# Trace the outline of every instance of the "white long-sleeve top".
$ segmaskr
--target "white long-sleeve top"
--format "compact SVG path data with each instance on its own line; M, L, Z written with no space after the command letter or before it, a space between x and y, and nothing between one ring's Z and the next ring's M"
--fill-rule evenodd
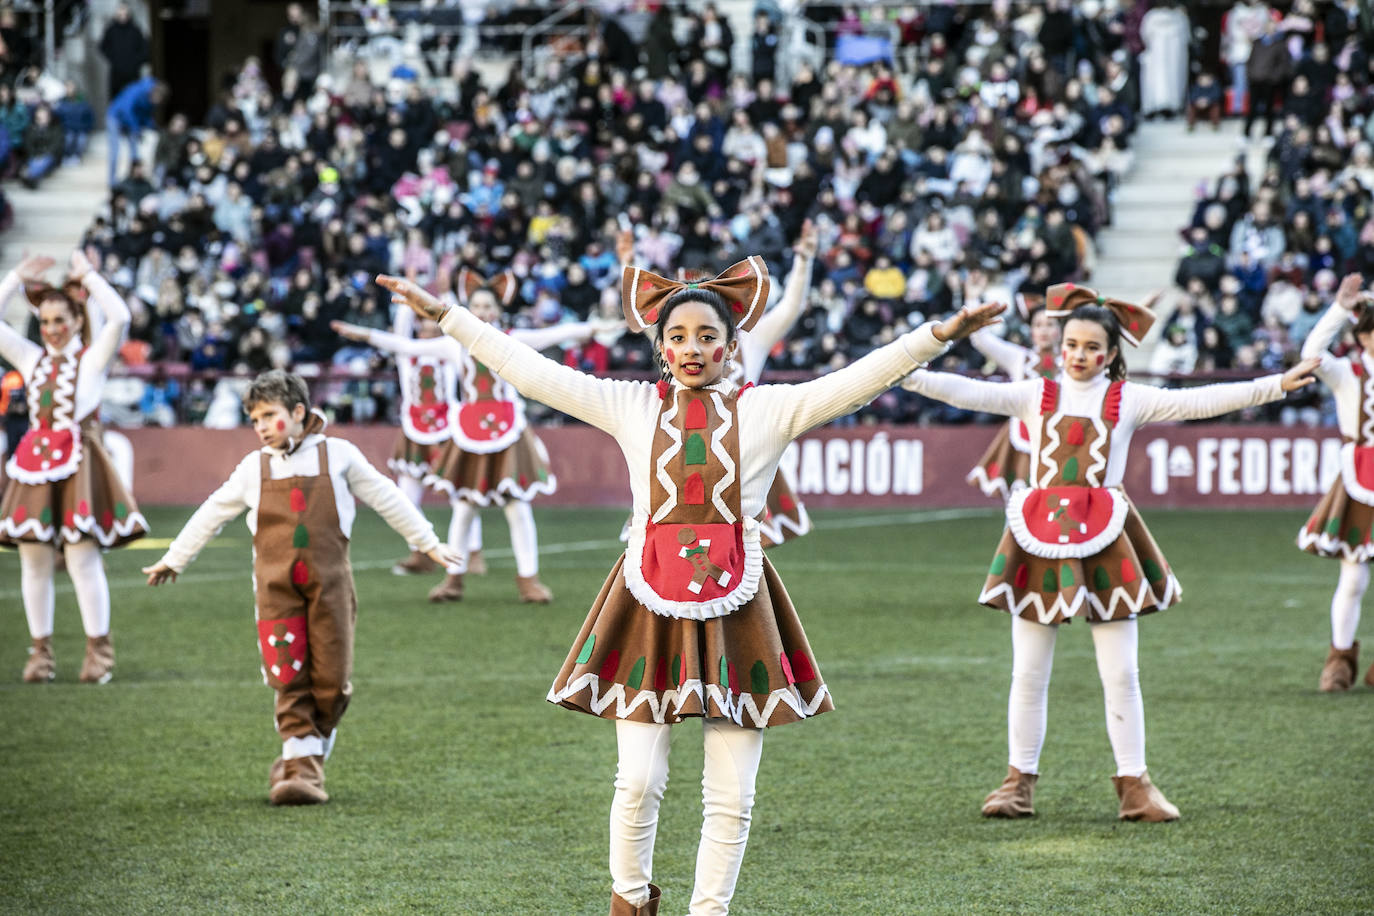
M750 332L739 332L737 361L742 368L741 377L733 379L741 384L758 382L772 349L791 329L799 317L810 281L813 259L799 254L794 260L792 269L787 278L783 294L776 306L765 313Z
M1359 439L1359 429L1362 401L1362 385L1374 378L1374 361L1368 353L1362 351L1357 358L1342 359L1329 352L1328 348L1354 317L1350 310L1333 303L1323 314L1302 345L1301 354L1302 359L1320 358L1320 364L1314 372L1317 378L1331 390L1336 400L1338 424L1342 435L1351 439ZM1363 379L1355 374L1354 359L1359 359L1363 366Z
M1245 382L1217 384L1183 389L1162 389L1128 382L1123 386L1118 420L1112 431L1111 447L1102 486L1121 486L1132 435L1137 428L1152 422L1203 419L1283 398L1280 374ZM1040 412L1043 380L1038 378L1006 383L989 382L941 372L917 371L902 383L904 388L964 409L1016 417L1026 423L1031 433L1032 454L1039 454L1041 445L1041 424L1035 421ZM1099 417L1109 380L1105 371L1090 381L1077 381L1062 373L1059 377L1059 410L1067 415Z
M807 431L856 410L896 383L918 366L943 353L948 345L936 339L929 323L836 372L800 385L767 385L751 389L738 400L741 506L744 516L756 517L761 513L781 455L790 442ZM443 330L469 348L474 356L526 395L599 428L615 438L627 463L635 515L642 518L648 515L652 442L662 403L656 384L597 378L541 357L536 351L481 321L465 309L453 308L440 323Z
M297 449L289 454L282 450L264 447L247 455L218 489L193 514L160 561L180 573L227 523L246 510L248 531L256 533L261 480L261 452L267 452L271 479L318 476L320 472L317 444L325 441L330 475L340 527L345 537L350 537L357 512L355 497L373 509L406 541L425 553L440 544L431 524L390 479L381 474L351 442L317 433L308 435Z
M1038 360L1035 351L1009 341L999 335L991 328L983 328L970 336L970 343L982 354L1006 372L1011 381L1019 381L1032 375Z
M81 281L99 312L99 318L89 306L87 310L92 332L91 342L81 357L76 389L74 420L79 422L97 411L108 370L132 318L126 303L99 274L90 270ZM31 341L4 323L0 323L0 356L18 370L27 384L46 349L56 357L58 351ZM0 282L0 303L6 303L22 286L22 281L15 272L9 271ZM65 352L78 352L82 345L79 336L73 336Z

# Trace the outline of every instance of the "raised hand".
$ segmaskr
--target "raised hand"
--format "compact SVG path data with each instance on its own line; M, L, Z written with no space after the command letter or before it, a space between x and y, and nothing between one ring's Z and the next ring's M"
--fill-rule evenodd
M935 326L932 331L937 340L944 341L956 340L966 337L980 329L1000 322L1000 316L1007 308L1006 303L988 303L980 305L963 307L954 315Z
M801 233L794 247L795 255L814 260L818 245L818 232L811 219L806 219L801 228Z
M1281 382L1283 392L1291 392L1311 384L1317 380L1312 374L1320 364L1320 358L1312 357L1299 362L1283 374Z
M70 259L70 277L79 282L84 280L85 276L94 270L94 266L92 262L84 252L79 249L72 251Z
M621 265L627 265L633 263L635 254L634 247L634 234L632 229L623 228L616 233L615 244L615 253Z
M366 344L369 340L370 332L368 329L341 321L330 321L330 328L338 334L346 339Z
M46 282L45 275L56 263L53 258L41 255L28 255L14 268L15 272L20 279L27 283L37 283Z
M1343 308L1353 311L1370 297L1363 292L1363 276L1357 272L1352 272L1343 277L1336 294L1335 303Z
M148 575L147 586L157 586L167 582L175 582L179 573L164 563L159 563L149 567L142 568L141 573Z
M376 283L389 291L392 295L392 304L409 306L420 317L439 322L448 311L448 307L440 300L427 292L414 282L394 276L379 274L376 278Z

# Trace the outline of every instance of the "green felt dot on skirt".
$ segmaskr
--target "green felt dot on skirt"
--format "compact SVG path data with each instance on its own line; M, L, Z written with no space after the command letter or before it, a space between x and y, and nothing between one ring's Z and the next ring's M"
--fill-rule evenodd
M590 634L578 655L576 659L576 664L586 664L589 660L592 654L596 640L595 634Z
M1057 577L1054 569L1050 568L1045 570L1042 582L1042 591L1047 592L1057 591L1058 587Z
M114 514L117 519L124 520L127 516L129 511L127 505L122 502L116 502L114 509Z
M1069 564L1065 564L1061 567L1060 574L1060 585L1061 589L1066 589L1074 587L1076 583L1075 577L1072 568Z
M1066 482L1072 482L1076 480L1078 476L1079 466L1078 457L1072 456L1065 462L1062 474L1062 479Z
M1004 572L1007 561L1006 555L999 553L993 560L989 570L989 575L994 576L999 576Z
M52 517L52 511L50 506L44 506L39 514L40 523L46 526L51 523Z
M1334 537L1339 535L1339 519L1334 518L1329 520L1325 527L1325 533L1328 535Z
M1104 591L1111 588L1111 581L1110 576L1107 570L1104 566L1098 565L1093 572L1093 585L1096 590L1100 591Z
M633 666L627 679L627 686L633 689L639 689L642 683L644 673L646 665L646 661L644 656L640 656Z
M757 660L750 669L751 687L751 692L758 694L765 694L769 692L769 678L766 666L762 660Z
M1147 579L1152 583L1157 582L1164 577L1164 571L1156 562L1149 558L1143 559L1143 566Z
M1361 530L1356 526L1352 526L1347 530L1345 539L1348 544L1352 546L1357 546L1362 543L1364 539Z

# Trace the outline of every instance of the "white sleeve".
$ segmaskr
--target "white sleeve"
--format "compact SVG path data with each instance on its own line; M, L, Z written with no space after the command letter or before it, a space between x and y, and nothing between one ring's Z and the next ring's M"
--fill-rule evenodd
M440 323L444 331L469 350L471 354L524 395L592 425L615 436L625 418L635 413L634 405L649 383L600 379L545 358L525 344L481 321L464 308L454 307L449 310Z
M782 297L776 306L765 313L749 334L750 346L760 348L761 354L750 353L746 356L745 367L755 366L753 359L758 359L761 366L762 359L790 330L800 316L812 275L812 258L799 255L794 258L792 269L787 278Z
M1153 422L1204 419L1282 399L1284 395L1281 385L1282 376L1277 374L1245 382L1222 383L1181 389L1166 389L1128 382L1124 387L1121 407L1123 418L1136 427Z
M592 335L594 328L590 322L570 322L537 329L512 329L509 335L534 350L541 351L556 346L584 341Z
M901 385L906 389L963 409L1008 416L1025 417L1033 409L1042 392L1042 379L1035 378L1014 382L994 382L970 378L946 372L918 371L910 375Z
M356 446L345 440L330 437L326 442L331 462L338 458L344 462L343 475L352 494L375 511L400 535L422 552L429 552L441 543L431 524L420 511L402 492L392 480L384 476L370 463Z
M26 381L32 377L33 370L43 353L43 348L28 339L4 322L0 322L0 357L17 369ZM20 289L23 283L14 271L9 271L0 282L0 312L8 304L8 300Z
M418 338L404 336L374 329L368 332L367 344L377 349L406 356L423 356L444 358L457 361L461 355L454 341L448 337Z
M253 485L259 485L260 461L259 452L253 452L242 460L229 477L195 512L169 546L160 561L180 574L192 562L209 541L221 531L224 525L249 508L247 497Z
M1336 375L1342 367L1348 370L1347 362L1337 359L1328 349L1352 319L1352 313L1343 307L1333 303L1323 314L1303 343L1300 356L1304 359L1318 357L1322 361L1314 373L1325 384L1333 388L1337 382Z
M82 358L82 369L86 371L89 360L89 367L103 373L113 359L124 335L131 323L132 317L127 305L121 296L95 271L89 271L82 282L106 319ZM92 374L83 370L83 375Z
M839 370L803 384L768 386L759 389L760 397L768 400L768 409L773 413L771 421L789 440L839 417L852 413L867 404L878 395L896 385L916 367L942 354L950 345L934 337L932 321Z
M403 338L412 338L415 321L415 314L409 306L396 306L395 313L392 325L392 333Z
M990 328L983 328L970 336L970 342L978 351L1005 371L1015 371L1025 364L1031 354L1030 350L1009 341L998 335Z

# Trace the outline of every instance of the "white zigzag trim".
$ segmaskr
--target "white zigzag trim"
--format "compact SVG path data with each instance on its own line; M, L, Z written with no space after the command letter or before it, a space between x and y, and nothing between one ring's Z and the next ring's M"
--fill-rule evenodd
M1124 586L1118 586L1112 590L1109 604L1105 606L1095 593L1089 592L1088 599L1101 620L1112 620L1118 605L1124 602L1130 611L1130 616L1136 616L1144 606L1151 586L1142 574L1136 597L1132 599ZM1165 591L1156 606L1165 607L1169 606L1176 594L1180 599L1182 595L1181 585L1171 571L1166 577Z
M813 526L803 503L798 499L795 506L800 520L795 522L790 516L782 514L775 514L766 522L759 522L760 534L777 544L790 538L784 529L791 532L791 537L800 537L806 535L812 530Z
M1047 559L1084 558L1103 551L1120 536L1129 512L1129 504L1123 494L1114 489L1101 488L1111 495L1113 502L1112 515L1103 531L1089 540L1079 543L1045 543L1030 532L1025 520L1025 500L1036 491L1028 487L1018 488L1009 496L1006 507L1007 522L1017 544L1031 555Z
M1033 481L1038 481L1040 486L1048 486L1059 469L1058 463L1050 457L1060 441L1056 422L1063 412L1057 410L1048 421L1041 415L1036 418L1040 424L1042 441L1040 452L1034 456L1035 466L1030 476ZM1043 464L1046 468L1038 475L1034 472ZM1043 382L1042 384L1042 399L1043 397Z
M560 690L551 687L547 695L548 702L559 704L585 689L590 689L589 708L598 716L615 702L615 718L629 718L639 706L648 706L656 723L667 723L670 708L674 718L679 718L684 702L690 697L696 697L705 712L712 700L732 722L743 727L765 728L779 703L788 706L799 719L814 716L829 694L828 688L823 682L809 703L804 700L796 686L791 684L770 692L761 711L750 693L739 693L733 700L731 693L718 685L704 685L697 679L688 679L681 687L665 691L661 695L650 689L637 690L633 700L626 702L627 687L615 682L604 694L600 692L601 680L597 674L588 672L575 679ZM751 721L746 723L746 713Z
M1366 542L1352 547L1341 538L1328 535L1324 531L1313 534L1304 527L1299 533L1296 541L1299 548L1305 550L1315 545L1321 556L1338 558L1351 562L1364 563L1374 557L1374 544Z
M1363 352L1360 357L1365 371L1365 380L1362 387L1364 398L1360 409L1366 417L1361 429L1363 443L1374 443L1374 410L1369 409L1374 400L1374 368Z
M36 535L38 540L42 542L50 542L54 540L55 529L53 525L42 525L38 518L28 518L22 523L15 525L10 518L0 519L0 534L16 541L26 539L29 534Z
M1080 586L1075 589L1072 602L1065 601L1062 592L1056 592L1054 602L1047 608L1040 592L1027 591L1024 598L1018 603L1013 586L1004 582L1000 582L990 589L984 588L978 599L979 604L986 604L999 595L1003 595L1012 615L1021 616L1026 609L1033 605L1040 624L1050 624L1061 615L1065 618L1071 618L1077 615L1085 600L1087 593L1086 587Z
M712 450L723 466L725 473L712 490L712 501L717 510L728 523L732 524L738 519L720 496L736 480L736 470L733 459L723 445L722 439L733 425L730 413L725 407L719 393L712 390L710 398L718 414L723 421L712 436Z
M506 478L498 482L495 487L487 491L481 491L467 487L457 487L453 482L430 472L424 478L424 485L432 489L448 495L450 499L458 498L470 501L484 507L491 506L504 506L508 498L518 501L531 501L538 495L555 493L557 489L557 477L551 472L545 480L538 480L522 489L516 480Z
M1089 450L1089 454L1095 459L1095 463L1088 467L1084 473L1085 479L1090 486L1101 487L1100 474L1105 468L1108 459L1101 450L1108 444L1110 434L1103 419L1099 416L1092 416L1090 418L1097 436Z
M84 535L92 537L104 547L109 547L118 539L127 537L137 528L141 526L145 531L150 530L146 520L140 512L134 511L122 521L116 520L108 531L97 524L93 517L78 517L74 519L75 528L64 525L60 528L61 537L71 543L77 543Z
M978 464L966 476L966 481L975 486L985 495L989 497L998 497L1005 501L1010 495L1009 487L1004 479L999 476L995 478L989 477L984 466Z
M627 587L636 600L653 612L662 616L687 619L706 620L728 615L751 600L757 592L762 575L763 550L760 541L758 523L752 518L746 518L743 523L744 566L740 579L730 591L718 598L700 602L669 600L658 595L643 577L642 568L646 526L642 515L636 513L631 523L623 569Z
M423 482L427 476L431 474L434 469L429 465L406 461L390 457L387 461L387 467L395 474L419 479Z
M682 435L671 422L678 412L678 407L675 392L670 391L673 401L669 409L660 416L660 427L668 434L672 441L670 445L660 456L656 464L656 477L667 494L667 499L654 514L653 521L659 521L677 505L677 486L666 471L666 464L682 447Z
M1346 443L1341 446L1340 457L1340 463L1341 479L1346 491L1350 498L1365 505L1374 506L1374 490L1365 487L1359 482L1354 465L1354 443Z

